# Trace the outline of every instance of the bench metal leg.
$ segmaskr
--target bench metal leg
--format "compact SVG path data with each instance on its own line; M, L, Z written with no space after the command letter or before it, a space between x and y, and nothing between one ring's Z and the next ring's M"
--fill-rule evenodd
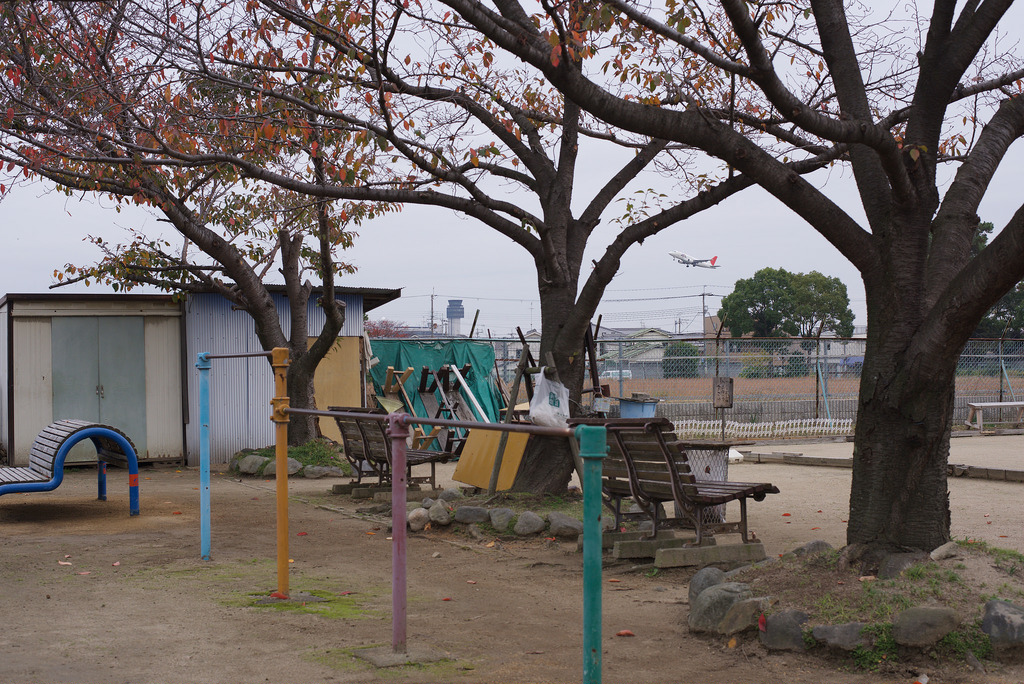
M98 464L98 500L103 501L107 501L107 496L106 475L107 471L106 466L107 466L106 462L100 461Z
M740 522L739 522L741 538L743 543L748 543L747 513L746 508L746 498L739 498L740 514Z

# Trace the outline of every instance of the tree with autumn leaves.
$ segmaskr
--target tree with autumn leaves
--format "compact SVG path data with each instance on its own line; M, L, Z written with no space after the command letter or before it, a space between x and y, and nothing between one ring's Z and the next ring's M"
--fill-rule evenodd
M220 148L244 150L251 164L291 164L297 150L259 144L268 125L257 99L250 101L210 87L194 94L191 110L183 106L186 95L152 60L137 35L123 29L137 12L140 27L176 21L173 14L153 15L137 4L123 3L30 3L0 6L0 48L4 77L0 82L0 120L3 128L0 153L10 177L0 184L0 195L21 175L49 179L65 192L85 191L152 208L178 233L175 241L131 228L128 241L117 243L102 235L88 236L103 255L95 265L69 265L54 274L58 285L80 281L109 284L116 292L147 284L170 292L217 292L252 317L257 337L264 350L286 346L290 351L288 378L292 406L313 409L313 373L333 344L344 323L345 309L335 296L335 277L353 269L335 254L352 243L351 226L390 208L385 204L336 202L245 178L228 165L153 160L163 145L193 152L206 144L200 134L219 137ZM302 147L309 157L308 181L324 177L322 160L316 155L318 127L307 119ZM299 445L318 435L314 417L294 415L289 425L289 442ZM308 300L317 292L326 323L311 345L308 336ZM266 283L283 280L289 304L288 335Z

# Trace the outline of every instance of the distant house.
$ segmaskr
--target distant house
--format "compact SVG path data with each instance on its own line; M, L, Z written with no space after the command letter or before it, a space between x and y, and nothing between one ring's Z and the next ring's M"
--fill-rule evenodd
M662 364L665 349L673 340L672 334L659 328L602 328L598 331L597 346L597 353L604 377L612 377L609 373L617 373L614 379L650 379L663 377Z
M196 356L199 352L230 353L260 351L252 319L217 294L199 294L176 300L168 295L99 294L9 294L0 299L0 437L9 465L27 465L28 452L38 432L52 421L73 417L110 424L124 430L134 442L141 461L198 462L198 397ZM272 381L269 365L261 358L216 360L211 375L211 454L214 463L226 462L237 449L271 444L273 431L269 418ZM318 370L315 383L320 403L361 404L365 371L362 340L363 313L399 297L400 290L361 288L336 288L339 299L346 304L346 323L337 344ZM284 287L270 288L286 332L290 321ZM308 313L310 336L317 334L324 322L323 312L312 297ZM83 442L71 453L71 460L95 461L95 452ZM323 421L325 435L335 428Z

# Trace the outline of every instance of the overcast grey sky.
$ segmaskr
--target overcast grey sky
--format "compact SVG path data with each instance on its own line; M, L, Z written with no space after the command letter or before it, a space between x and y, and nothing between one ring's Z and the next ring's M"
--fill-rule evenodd
M629 250L599 309L606 327L656 326L671 331L700 331L700 293L707 292L706 303L713 314L736 280L751 277L758 269L768 266L798 272L817 270L846 283L857 325L867 325L863 288L857 272L830 244L774 199L755 187ZM441 320L449 298L462 299L467 313L461 331L467 333L476 309L481 310L476 334L508 335L518 325L525 330L539 325L539 303L533 265L524 250L481 224L441 209L409 208L363 225L353 247L342 256L359 266L359 272L340 281L347 286L403 288L403 298L374 311L370 318L386 318L418 326L428 323L433 294L435 319ZM165 230L155 214L130 206L117 213L110 202L89 197L84 203L36 185L15 188L0 204L0 222L4 227L4 246L0 254L0 292L47 292L55 271L68 262L82 264L96 259L99 253L82 239L92 232L112 241L126 240L125 227ZM1019 142L996 176L980 213L999 228L1020 203L1020 173L1024 160ZM839 204L856 216L861 215L849 177L835 170L815 176ZM671 260L669 250L681 250L698 257L719 256L720 269L687 268ZM606 221L598 230L587 258L594 258L614 234L614 226ZM56 292L109 292L103 287L78 285Z

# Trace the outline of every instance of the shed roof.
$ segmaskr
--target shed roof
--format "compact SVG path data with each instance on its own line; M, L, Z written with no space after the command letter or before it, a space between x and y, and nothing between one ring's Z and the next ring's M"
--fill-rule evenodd
M9 293L0 298L0 307L12 302L37 302L78 301L111 302L115 301L160 302L165 303L173 300L174 295L168 294L95 293ZM369 311L395 300L401 296L401 289L353 287L334 287L337 294L362 296L364 304L364 311ZM285 293L286 289L284 285L268 284L267 288L269 292ZM314 288L314 293L319 293L323 288Z

